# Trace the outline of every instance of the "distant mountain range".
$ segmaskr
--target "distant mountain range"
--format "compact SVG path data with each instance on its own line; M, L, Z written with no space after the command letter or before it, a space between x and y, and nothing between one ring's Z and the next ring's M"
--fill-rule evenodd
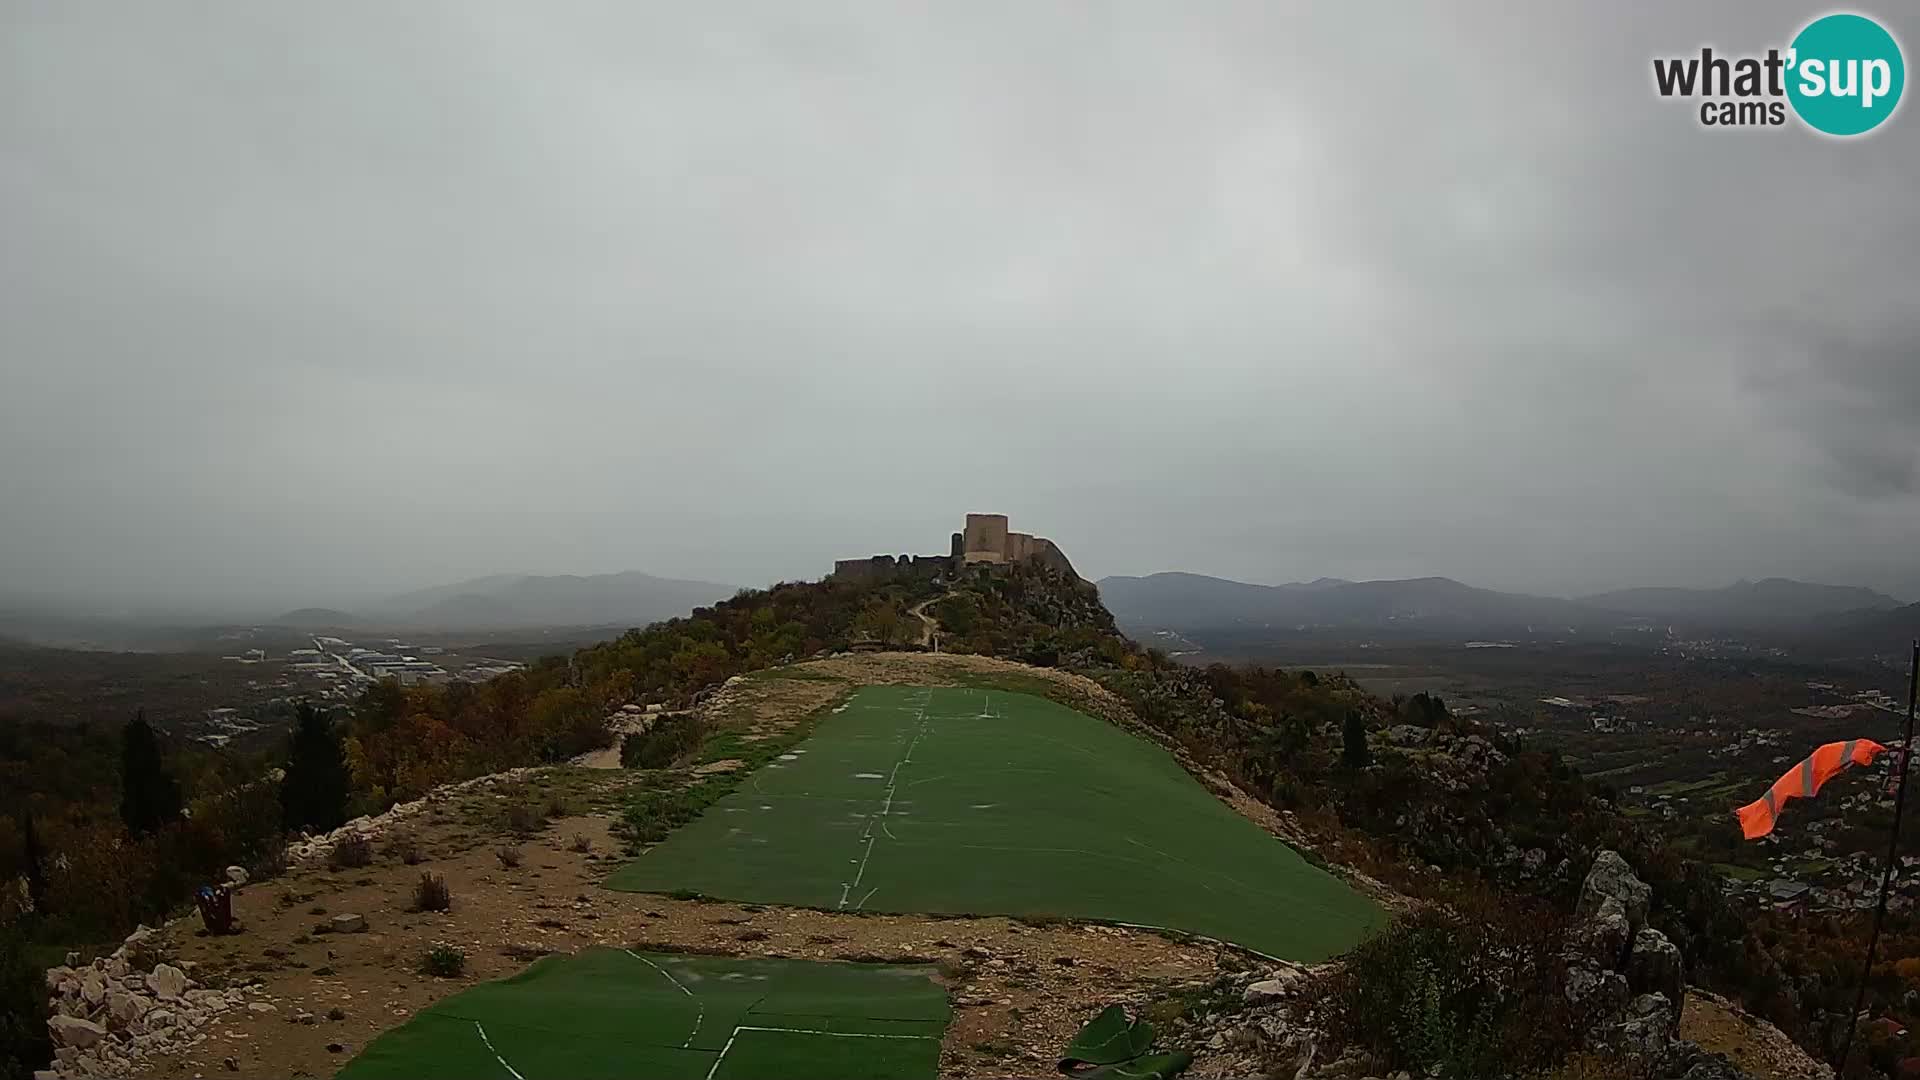
M1097 582L1103 600L1122 624L1180 630L1262 626L1277 627L1354 627L1398 625L1491 632L1495 630L1562 630L1588 621L1593 612L1572 601L1479 589L1442 577L1357 582L1325 578L1313 582L1265 586L1178 572L1136 577L1108 577Z
M441 630L503 630L542 627L639 626L689 613L694 607L707 606L733 595L737 587L715 583L662 578L631 572L584 576L495 575L399 594L352 613L323 608L304 608L273 619L275 624L311 629L377 626Z
M1571 600L1479 589L1444 577L1356 582L1324 578L1312 582L1267 586L1173 571L1141 577L1115 576L1098 581L1103 600L1121 623L1137 628L1176 630L1371 628L1477 635L1526 634L1541 635L1604 630L1635 622L1666 623L1692 630L1794 627L1812 636L1840 627L1871 633L1881 620L1898 626L1902 611L1920 614L1920 604L1903 610L1894 598L1865 588L1813 584L1777 578L1714 589L1641 588L1617 591Z
M1579 602L1599 609L1652 618L1710 619L1724 621L1786 621L1857 611L1884 611L1900 607L1900 601L1865 587L1814 584L1781 578L1770 578L1755 582L1742 581L1720 589L1634 588L1582 597Z

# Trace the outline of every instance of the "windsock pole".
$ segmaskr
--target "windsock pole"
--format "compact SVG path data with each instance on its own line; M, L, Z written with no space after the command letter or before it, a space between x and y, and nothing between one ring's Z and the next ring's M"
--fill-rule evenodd
M1907 787L1908 763L1914 737L1916 698L1920 696L1920 638L1913 641L1910 668L1908 707L1902 748L1896 759L1898 772L1893 824L1876 909L1863 966L1857 984L1853 1007L1846 1019L1844 1039L1837 1051L1836 1077L1844 1077L1875 955L1888 902L1889 888L1896 866L1901 824Z

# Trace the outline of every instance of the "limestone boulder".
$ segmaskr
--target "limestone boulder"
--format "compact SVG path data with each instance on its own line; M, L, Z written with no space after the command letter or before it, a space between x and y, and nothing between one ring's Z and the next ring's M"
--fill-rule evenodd
M1637 932L1645 923L1651 892L1650 887L1639 879L1625 859L1615 851L1604 850L1599 853L1583 884L1576 909L1576 918L1584 920L1597 914L1604 901L1609 898L1619 901L1632 931Z
M48 1026L52 1039L56 1045L84 1050L93 1046L108 1035L106 1028L89 1020L63 1015L55 1015L48 1020Z
M1664 996L1673 1009L1676 1023L1684 1001L1685 986L1683 957L1679 949L1659 931L1649 927L1641 929L1634 938L1626 969L1629 984L1636 992Z
M83 976L81 982L80 997L90 1006L99 1006L104 1002L107 994L106 978L100 971L88 970Z
M189 987L190 981L184 971L170 964L161 963L145 979L148 988L162 1000L178 1000Z
M1633 999L1626 1010L1611 1020L1598 1026L1590 1033L1589 1042L1649 1061L1657 1060L1666 1054L1674 1036L1673 1009L1671 1003L1661 994L1643 994Z
M1569 1002L1587 1016L1609 1016L1618 1012L1630 999L1631 993L1626 977L1615 971L1576 965L1568 970L1565 992Z
M367 921L363 915L349 913L335 916L330 920L330 930L335 933L349 933L362 932L368 929Z
M117 1028L125 1028L130 1026L147 1012L151 1003L143 996L116 990L107 997L107 1013L110 1018L109 1026Z

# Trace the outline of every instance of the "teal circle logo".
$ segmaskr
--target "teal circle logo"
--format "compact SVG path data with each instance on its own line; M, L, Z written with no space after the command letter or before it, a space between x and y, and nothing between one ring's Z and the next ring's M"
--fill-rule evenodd
M1787 95L1799 118L1816 130L1833 136L1852 136L1869 132L1887 119L1897 108L1904 86L1904 63L1900 46L1890 33L1873 20L1856 14L1843 13L1824 16L1805 26L1791 42Z

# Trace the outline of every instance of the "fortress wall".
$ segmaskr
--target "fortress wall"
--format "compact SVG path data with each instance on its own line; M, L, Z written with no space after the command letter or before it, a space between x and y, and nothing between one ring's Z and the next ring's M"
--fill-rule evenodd
M1079 577L1064 553L1048 539L1007 530L1008 516L999 514L967 514L964 531L951 534L950 555L942 556L877 555L866 559L836 560L831 579L874 584L904 576L930 579L955 571L968 564L1000 565L1033 561L1074 577Z
M1032 538L1032 552L1028 557L1042 564L1077 578L1078 574L1060 548L1045 538Z

